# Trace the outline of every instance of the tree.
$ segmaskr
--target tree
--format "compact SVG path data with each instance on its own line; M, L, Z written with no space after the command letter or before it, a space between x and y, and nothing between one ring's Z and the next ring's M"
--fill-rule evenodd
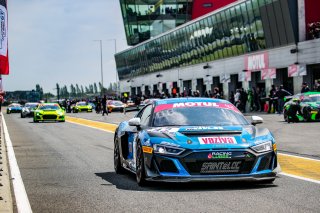
M38 92L41 100L43 97L43 91L42 86L41 88L39 84L36 84L36 92Z
M60 87L58 83L56 83L57 96L57 100L61 99L60 98Z
M76 84L76 96L79 97L81 93L81 91L78 84Z
M97 94L98 93L97 84L95 82L93 86L94 92L93 93Z
M71 92L70 93L72 94L69 94L73 97L76 97L76 90L73 84L71 84L70 88Z
M85 93L88 94L90 93L90 91L88 87L86 85L85 88ZM90 85L89 86L90 88Z
M81 86L81 95L83 98L84 94L84 89L82 85Z

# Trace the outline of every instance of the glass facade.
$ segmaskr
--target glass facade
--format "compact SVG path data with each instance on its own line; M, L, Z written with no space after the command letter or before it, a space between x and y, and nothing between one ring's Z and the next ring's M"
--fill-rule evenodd
M120 0L121 7L124 23L127 41L128 45L134 45L142 42L185 23L191 19L192 5L193 0Z
M247 0L231 7L209 14L202 19L188 23L178 28L174 31L169 32L115 55L117 68L120 80L159 71L207 62L240 55L266 49L294 43L295 41L292 25L290 21L289 7L285 0ZM281 1L281 15L276 15L274 8L279 6ZM272 23L272 16L277 23L283 23L283 25L270 26ZM286 29L283 35L279 33L281 28ZM266 30L269 34L266 38ZM283 37L287 39L280 39Z

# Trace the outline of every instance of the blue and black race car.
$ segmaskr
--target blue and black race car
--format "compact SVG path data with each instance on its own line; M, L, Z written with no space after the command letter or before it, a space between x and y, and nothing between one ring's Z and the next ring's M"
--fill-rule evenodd
M114 141L114 167L117 174L128 170L136 174L137 183L142 186L149 181L183 182L196 181L227 181L232 180L259 181L265 183L271 183L275 180L277 168L277 155L275 139L267 128L258 128L254 125L264 122L261 117L253 116L250 124L237 108L229 102L224 100L204 98L178 98L157 100L147 105L133 118L128 121L120 123L115 132Z

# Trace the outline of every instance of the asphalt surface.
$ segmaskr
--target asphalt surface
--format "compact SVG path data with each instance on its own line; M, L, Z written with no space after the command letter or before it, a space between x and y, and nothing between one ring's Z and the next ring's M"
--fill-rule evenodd
M21 119L18 114L12 114L5 117L22 176L31 205L34 212L232 212L236 211L241 212L320 212L320 184L305 181L280 175L273 185L266 185L238 183L157 184L142 188L136 184L134 175L129 173L124 175L116 175L113 168L113 134L84 126L68 123L33 123L31 119ZM307 123L289 124L283 123L278 115L264 115L265 123L261 125L268 127L273 131L278 142L278 150L320 158L319 135L319 123ZM94 113L80 113L71 115L104 122L117 123L124 119L132 117L133 112L125 115L121 113L112 113L108 116L103 117ZM291 137L296 142L290 142Z

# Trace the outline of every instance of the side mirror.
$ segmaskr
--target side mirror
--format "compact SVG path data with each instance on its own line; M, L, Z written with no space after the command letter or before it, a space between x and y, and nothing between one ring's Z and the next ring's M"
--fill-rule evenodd
M133 118L128 121L130 127L131 126L140 126L140 122L141 122L140 118Z
M263 118L262 118L258 116L252 116L251 119L251 124L254 125L263 123Z
M67 110L63 107L60 108L64 111Z

